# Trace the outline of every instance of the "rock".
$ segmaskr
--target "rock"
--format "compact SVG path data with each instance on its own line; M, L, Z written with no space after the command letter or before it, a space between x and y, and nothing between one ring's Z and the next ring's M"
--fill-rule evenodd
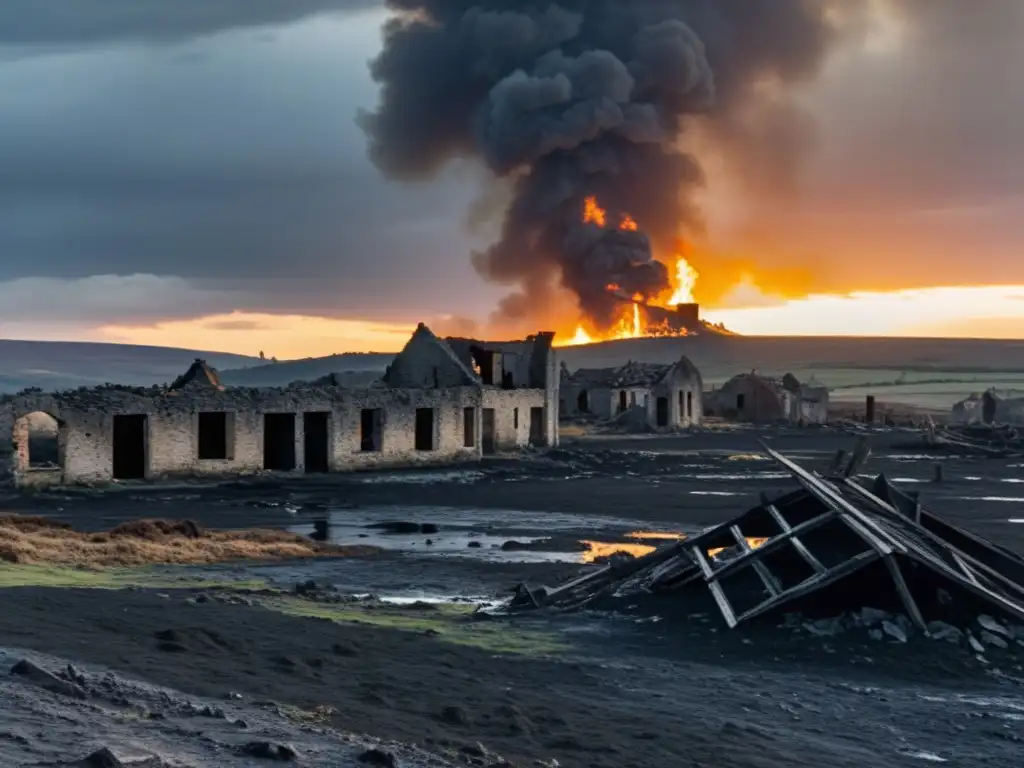
M481 548L482 546L481 542L477 541L469 541L467 545L467 547L472 548Z
M439 526L435 524L431 523L425 523L420 526L420 531L425 534L437 534L439 531Z
M864 607L856 616L860 624L868 627L880 624L884 621L889 619L890 613L871 607Z
M900 628L907 637L912 636L915 627L908 617L902 614L898 614L893 618L893 622Z
M450 706L444 708L441 713L441 719L446 723L453 725L465 725L468 721L465 711L457 706Z
M840 634L844 631L841 616L829 619L823 619L805 622L802 626L805 630L814 635L819 636L832 636Z
M297 760L297 755L294 749L287 745L263 741L254 741L245 743L239 747L240 754L256 758L285 762L292 762Z
M396 768L397 761L392 753L376 748L367 750L358 756L358 761L367 765L375 766L379 766L383 768Z
M999 622L993 617L986 615L980 615L977 620L979 625L985 630L993 634L1000 635L1006 638L1011 638L1013 635L1010 629Z
M22 677L29 682L53 693L80 699L88 698L86 692L79 686L60 678L30 661L23 659L15 664L10 670L10 674Z
M968 643L972 650L978 654L983 653L985 649L983 645L969 632L967 634L967 639Z
M927 630L930 637L936 640L944 640L958 644L962 642L964 636L962 631L952 625L939 621L932 621L927 626Z
M876 628L869 631L869 636L872 640L879 641L883 640L884 636L882 631Z
M1001 636L987 630L982 630L980 633L980 638L983 643L1003 649L1008 649L1008 642Z
M92 753L83 759L69 765L69 768L126 768L124 763L117 758L109 749L104 747Z
M294 588L294 592L299 595L305 595L315 593L318 589L318 584L313 580L311 579L304 582L295 584Z
M907 635L902 626L897 623L890 621L882 621L882 630L885 634L902 643L906 643L908 638Z

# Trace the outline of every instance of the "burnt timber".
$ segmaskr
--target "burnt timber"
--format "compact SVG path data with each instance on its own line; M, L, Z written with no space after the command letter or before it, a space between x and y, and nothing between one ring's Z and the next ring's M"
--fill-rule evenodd
M861 440L848 459L841 451L823 475L805 468L760 442L764 453L792 476L799 488L773 500L762 497L761 504L730 521L632 560L618 560L554 589L522 587L500 610L509 611L525 608L576 609L592 603L600 596L644 593L667 595L702 587L709 591L729 628L759 617L784 612L829 615L870 607L902 614L926 634L929 622L963 623L985 613L1024 624L1024 558L954 525L923 506L916 497L899 491L881 474L868 486L855 478L870 452L866 440Z

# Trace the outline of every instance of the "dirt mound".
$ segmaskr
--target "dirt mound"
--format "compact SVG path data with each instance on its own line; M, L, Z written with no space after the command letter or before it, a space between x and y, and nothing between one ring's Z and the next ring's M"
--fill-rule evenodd
M236 560L274 560L299 558L370 555L378 551L371 547L345 547L317 542L299 535L272 529L255 529L231 531L208 531L190 520L137 520L121 524L107 532L90 534L76 531L66 524L35 516L0 516L0 561L22 564L56 564L68 566L134 566L156 564L208 564Z

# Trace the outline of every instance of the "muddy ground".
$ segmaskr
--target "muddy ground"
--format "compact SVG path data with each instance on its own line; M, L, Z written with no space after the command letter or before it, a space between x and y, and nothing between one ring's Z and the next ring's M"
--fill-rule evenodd
M309 533L317 519L329 519L331 537L342 543L374 543L389 550L371 559L176 570L182 588L108 590L25 587L0 590L0 642L105 666L195 695L223 697L229 692L306 707L333 706L332 722L340 728L421 745L438 753L476 750L478 742L522 766L553 758L567 766L815 766L913 765L942 761L955 765L1017 766L1024 746L1023 643L975 654L957 645L916 636L905 643L873 640L865 628L822 638L779 618L729 632L706 602L669 600L580 615L477 622L446 607L361 605L293 597L286 607L266 589L236 598L188 583L191 578L261 579L285 589L310 578L343 594L372 593L391 600L485 598L503 595L519 580L551 583L586 568L582 540L618 548L645 543L635 533L687 533L724 520L756 503L759 493L779 494L793 485L774 465L755 454L761 437L807 466L825 466L837 447L851 448L851 436L823 430L735 431L729 433L582 441L530 459L497 460L472 469L352 475L280 484L257 479L214 487L126 488L110 493L70 493L8 499L5 509L51 515L97 530L133 517L188 517L208 527L283 526ZM930 459L897 446L907 434L884 433L874 436L875 455L867 467L917 491L936 512L1024 552L1024 504L1024 461ZM371 526L397 521L428 526L418 532L393 534ZM525 551L504 545L548 537ZM936 462L943 464L943 483L931 482Z

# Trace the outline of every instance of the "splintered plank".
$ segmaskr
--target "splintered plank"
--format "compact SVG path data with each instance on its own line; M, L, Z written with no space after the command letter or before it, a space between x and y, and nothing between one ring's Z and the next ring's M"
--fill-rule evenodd
M780 583L760 559L751 558L751 566L759 576L767 591L773 597L779 594L782 590ZM738 525L733 525L729 527L738 545L744 553L750 553L754 551L740 529Z
M728 626L733 629L738 623L733 609L721 586L715 579L715 573L700 546L692 546L690 551L704 575L707 585L713 596Z
M798 536L792 534L792 528L788 522L774 505L766 505L766 508L777 524L784 533L791 534L789 539L794 548L813 570L819 573L824 573L827 569L810 551Z

